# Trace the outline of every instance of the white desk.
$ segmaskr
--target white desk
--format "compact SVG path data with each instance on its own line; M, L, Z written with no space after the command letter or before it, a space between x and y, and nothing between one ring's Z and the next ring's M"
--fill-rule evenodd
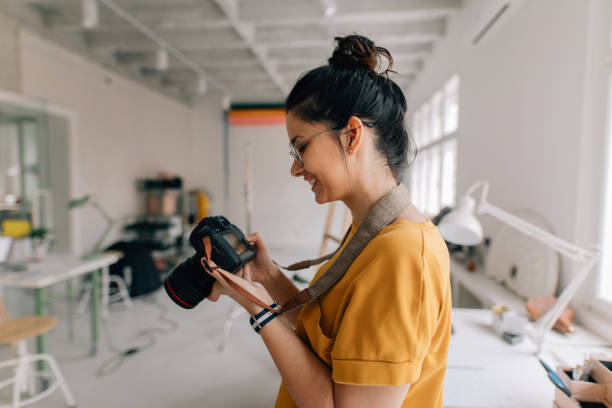
M483 309L454 309L452 318L455 331L451 339L445 387L444 406L448 408L539 408L552 406L554 387L535 356L536 346L528 339L518 345L510 345L494 333L491 327L491 312ZM542 358L553 367L560 364L573 365L589 351L612 353L609 342L594 335L583 328L579 327L579 335L565 337L555 333L551 334L543 349Z
M494 305L501 304L506 306L513 310L521 312L525 310L525 301L519 296L500 283L485 275L483 266L481 266L475 271L468 271L465 266L455 259L451 258L450 268L453 294L453 305L456 307L466 307L461 303L462 295L466 290L480 301L484 308L489 308Z
M52 254L44 258L41 262L28 264L28 270L16 272L3 272L0 276L0 286L15 288L31 289L35 291L36 305L36 315L48 315L49 298L46 289L53 285L70 280L79 276L90 274L92 279L92 295L91 318L92 340L92 354L96 354L99 335L101 302L100 289L101 276L100 271L104 270L104 274L108 274L108 266L118 261L119 255L115 253L104 253L86 260L66 254ZM44 334L37 338L37 352L46 353L46 338Z

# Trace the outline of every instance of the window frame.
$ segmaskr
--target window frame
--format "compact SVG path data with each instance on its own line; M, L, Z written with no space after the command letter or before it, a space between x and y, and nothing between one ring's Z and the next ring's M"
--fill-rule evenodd
M612 228L605 230L605 223L612 222L612 5L605 5L605 11L607 38L606 37L607 50L604 54L604 64L606 95L604 100L605 106L604 144L603 179L601 186L601 210L598 221L604 226L599 233L599 242L603 250L607 250L603 245L608 243L608 247L612 248ZM588 327L607 338L612 340L612 300L604 297L602 293L602 285L604 270L603 259L595 266L596 270L592 272L594 287L589 292L588 300L582 304L589 313L582 313L581 318ZM608 282L612 282L612 270L609 270ZM612 266L612 252L609 259ZM606 241L606 233L610 234ZM612 292L608 295L612 298Z
M414 138L418 148L418 155L408 177L411 190L419 192L413 199L414 205L429 216L432 216L450 203L442 202L445 170L445 155L449 143L454 141L454 191L451 206L456 204L456 194L458 151L459 142L458 137L460 108L459 103L460 81L458 74L453 74L448 80L415 110L412 116L412 121L414 129ZM450 132L446 122L448 118L447 110L451 104L448 99L449 88L453 88L452 99L456 113L454 119L454 127ZM438 179L435 187L430 185L431 169L434 160L438 160L437 167ZM437 204L432 203L430 199L434 194L430 189L437 188ZM430 208L437 208L436 212L430 214ZM434 159L429 156L437 153L438 158ZM416 179L418 186L412 186ZM416 173L417 177L412 175Z
M606 231L605 224L612 222L612 20L608 27L609 36L609 44L608 56L605 61L608 84L607 89L607 98L605 136L606 144L604 147L605 151L604 168L604 175L602 187L602 207L601 220L604 228L601 232L600 242L604 251L606 251L605 244L612 249L612 227ZM588 309L592 311L597 315L605 318L612 319L612 300L605 297L602 292L604 268L603 257L601 261L596 267L596 288L593 299L588 305ZM608 276L607 280L612 283L612 276ZM609 264L612 265L612 254L611 252ZM612 275L612 269L607 272ZM612 292L608 295L612 297Z

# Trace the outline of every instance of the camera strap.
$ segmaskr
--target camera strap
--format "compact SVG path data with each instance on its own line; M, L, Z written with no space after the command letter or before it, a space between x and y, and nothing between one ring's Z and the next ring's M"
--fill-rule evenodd
M311 286L303 290L282 306L281 313L287 312L296 309L317 299L333 287L343 276L357 257L370 241L386 226L394 221L410 203L408 189L401 183L382 198L371 208L366 217L339 256L321 277ZM300 269L295 266L310 266L330 259L336 252L316 260L300 262L290 266Z
M284 313L296 309L317 299L333 287L342 277L356 258L370 241L386 226L395 220L410 203L408 191L404 185L400 183L376 203L370 210L364 220L339 256L324 274L311 286L303 290L283 305L281 309L273 309L257 297L250 288L244 285L243 280L228 272L224 271L212 263L211 255L212 247L209 237L204 237L203 241L205 252L205 257L201 258L201 263L205 270L217 280L222 280L242 295L264 308L277 313ZM317 259L299 262L290 266L291 270L303 269L330 259L339 249L332 253ZM343 240L344 242L348 236L348 231Z
M351 230L350 228L349 228L340 242L338 248L331 253L319 258L312 260L306 260L295 263L286 267L279 264L275 261L273 261L277 266L283 269L290 271L294 271L306 269L312 266L320 264L332 258L344 243L349 235Z
M205 256L200 259L200 262L205 271L219 281L225 282L231 287L243 296L270 311L278 313L279 309L272 308L256 296L248 286L244 286L244 280L238 277L233 274L223 270L214 264L211 256L213 247L209 236L205 236L202 240L204 247Z

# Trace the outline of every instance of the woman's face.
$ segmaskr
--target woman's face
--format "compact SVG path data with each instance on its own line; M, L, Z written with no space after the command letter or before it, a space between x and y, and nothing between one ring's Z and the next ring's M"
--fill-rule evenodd
M299 165L298 161L294 160L291 167L291 174L295 177L301 177L310 184L317 203L323 203L341 199L345 193L348 185L347 169L335 135L330 131L326 131L327 127L324 123L309 123L298 118L291 112L287 114L286 123L289 141L295 144L303 162L303 168Z

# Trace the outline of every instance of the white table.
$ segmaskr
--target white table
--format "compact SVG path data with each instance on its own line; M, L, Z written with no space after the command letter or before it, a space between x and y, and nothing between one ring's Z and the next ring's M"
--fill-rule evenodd
M483 266L479 266L476 271L468 271L462 263L451 257L450 269L452 285L453 299L453 305L456 307L465 307L462 301L463 295L466 291L479 300L484 308L488 308L499 304L504 305L513 310L521 312L525 310L525 301L519 296L500 283L489 277L485 274Z
M91 327L92 333L92 354L95 355L100 334L101 288L108 291L108 285L101 285L101 280L106 281L108 274L108 266L118 261L120 255L116 253L103 253L84 259L66 254L52 254L44 258L41 262L28 264L28 270L16 272L3 272L0 276L0 286L14 288L30 289L35 291L36 306L35 304L36 315L47 315L50 300L46 289L56 284L68 281L76 277L88 274L92 277ZM47 347L45 334L37 337L37 353L45 353Z
M444 406L448 408L539 408L552 406L554 387L535 356L536 346L528 339L518 345L510 345L494 333L491 327L491 311L483 309L454 309L452 318L455 331L451 339L445 387ZM594 352L612 354L612 349L607 341L578 326L578 334L565 337L557 333L551 333L544 347L541 357L553 367L557 365L574 365L588 352Z

